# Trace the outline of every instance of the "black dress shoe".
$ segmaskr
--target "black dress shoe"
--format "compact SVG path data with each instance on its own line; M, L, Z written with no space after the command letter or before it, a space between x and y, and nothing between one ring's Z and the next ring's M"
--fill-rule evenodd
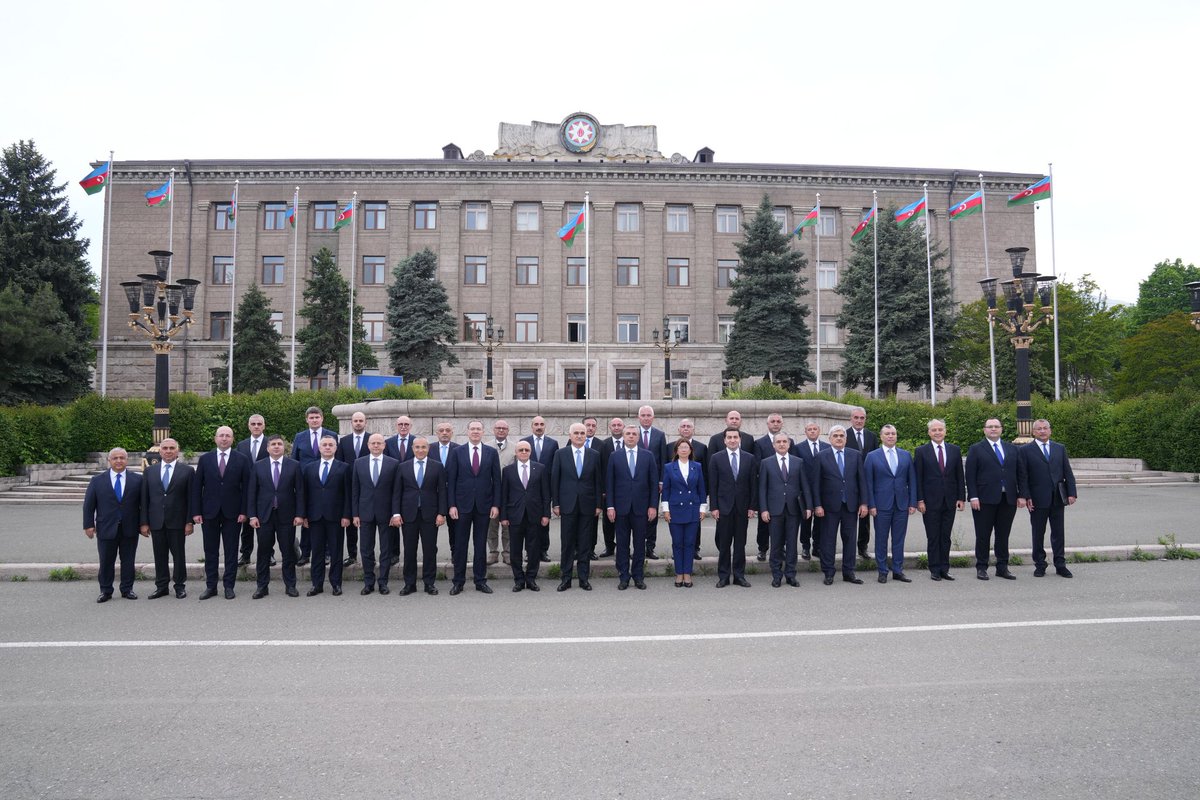
M344 567L349 567L354 565L357 560L355 556L349 556L344 559L343 564Z
M931 573L930 578L931 576L931 580L936 581L940 581L942 580L942 576L940 574L936 573Z
M770 585L774 588L780 588L782 585L782 579L778 578L773 578Z
M1016 576L1007 570L1003 571L997 571L996 576L1003 579L1012 580L1016 580Z
M990 579L986 569L982 569L977 569L977 579L986 581Z
M296 562L296 566L299 567L305 566L309 563L309 559L306 557L300 557Z
M644 590L647 588L645 582L639 580L635 580L634 583L635 587L639 590Z
M224 598L228 600L235 599L236 595L234 589L224 589Z
M811 560L811 553L810 548L805 547L802 550L801 558L804 560Z
M878 576L878 583L885 584L887 583L887 577L888 577L886 573L880 573Z
M253 600L261 599L269 594L268 588L258 588L252 595Z
M948 573L950 572L943 572L941 576L943 580L949 581L953 581L956 579Z
M138 598L137 594L131 590L127 592L121 592L122 598L130 600L137 600Z
M703 561L703 559L702 555L698 552L693 556L694 561Z
M822 583L826 586L831 586L834 582L833 576L825 576Z
M287 587L285 591L286 595L294 598L299 596L298 590L294 587Z
M724 588L728 586L730 582L728 578L720 578L716 584L716 588Z
M582 578L579 582L579 586L581 590L587 591L591 591L592 587L589 581Z
M848 574L843 574L843 582L846 582L854 584L862 584L864 580L858 578L855 574L852 573Z
M342 596L343 592L341 587L333 587L332 592L332 596Z
M536 592L540 592L540 586L533 580L526 580L526 588L531 591Z
M557 587L556 591L561 592L568 590L572 587L572 583L571 579L567 579L560 582L560 583Z
M209 599L214 597L218 594L215 588L206 588L199 597L201 601Z
M657 560L660 558L657 554L652 548L648 548L645 557L648 560Z
M742 576L738 576L733 579L733 583L739 587L748 588L751 586L750 582Z
M176 598L181 599L186 598L187 594L186 589L176 589Z
M248 555L242 555L237 562L239 566L245 566L250 563L250 559Z
M1056 574L1061 577L1066 578L1072 578L1073 574L1066 566L1056 568Z
M431 596L436 596L440 591L434 586L430 585L425 587L424 592Z
M870 560L872 556L870 556L865 548L858 548L858 554L860 558Z
M593 560L597 560L598 557L595 551L591 551L588 556L589 561Z
M622 591L627 590L629 585L629 581L620 581L617 588Z
M273 555L270 559L269 564L270 567L273 567L277 566L277 562L275 557Z
M543 554L540 559L541 564L542 563L549 563L550 561L548 554Z
M374 590L374 586L364 586L360 591L360 595L366 596L372 594ZM381 587L381 590L386 590L387 587ZM386 591L382 592L386 594Z
M475 590L482 593L487 594L491 594L494 592L486 582L482 582L475 584Z
M615 550L607 548L598 554L597 558L602 558L611 557L615 555Z
M157 589L149 595L148 594L148 599L156 599L167 596L169 593L166 588L160 588L162 589Z
M1034 576L1037 577L1041 577L1045 576L1046 572L1046 568L1043 564L1039 566L1035 567Z
M97 598L96 603L104 603L109 601L113 598L111 593L101 593Z
M798 579L794 577L789 577L791 578L786 578L786 582L788 586L794 587L798 587L799 585Z
M463 591L463 584L453 584L451 589L448 594L451 596L455 596L459 594Z
M315 587L307 591L306 596L310 597L318 595L324 592L323 588L317 588Z
M766 560L767 555L766 551L759 550L756 557L758 561L762 562Z
M894 581L906 583L911 583L912 581L903 573L894 573L893 577Z
M512 588L513 593L520 592L524 590L526 586L524 582L515 582Z
M676 580L673 585L677 588L682 588L683 584L683 580Z
M693 588L694 584L692 581L686 581L682 584L684 588Z

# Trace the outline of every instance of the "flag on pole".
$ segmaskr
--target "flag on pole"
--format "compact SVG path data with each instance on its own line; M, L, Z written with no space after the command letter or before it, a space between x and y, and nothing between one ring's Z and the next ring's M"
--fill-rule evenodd
M904 227L914 219L925 214L926 210L926 200L923 198L895 212L895 219L898 227Z
M952 208L949 213L949 220L954 220L979 213L983 210L983 198L981 190L973 194Z
M567 247L571 247L581 226L586 228L585 211L586 206L575 215L571 219L568 223L558 230L558 236Z
M795 236L802 239L802 232L804 228L815 226L819 219L819 212L820 210L819 205L814 207L804 217L797 226L794 231Z
M354 204L352 202L342 209L335 221L335 224L332 230L339 230L351 223L354 209Z
M92 195L103 190L108 183L110 171L111 163L110 161L91 171L85 178L80 181L80 185L88 195Z
M295 229L297 218L297 209L294 202L289 209L287 214L287 218L289 225L292 229Z
M1051 186L1051 178L1048 176L1027 187L1021 191L1009 197L1006 205L1010 207L1037 202L1045 199L1049 199L1052 195Z
M864 216L852 233L851 240L855 242L859 241L867 232L871 223L875 215L876 209L873 205Z
M168 204L172 201L172 182L169 180L161 186L145 193L147 206L160 206Z
M235 185L227 212L227 218L230 223L234 223L236 221L237 209L237 188Z

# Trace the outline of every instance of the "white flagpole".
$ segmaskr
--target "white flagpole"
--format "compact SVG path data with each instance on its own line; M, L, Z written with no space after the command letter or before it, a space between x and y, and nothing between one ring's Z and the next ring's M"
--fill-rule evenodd
M878 240L877 233L878 229L877 218L877 190L872 190L873 198L871 224L873 229L874 259L874 388L873 396L875 400L879 398L879 310L878 271Z
M1061 400L1060 387L1060 365L1059 330L1057 304L1057 279L1051 283L1052 291L1052 301L1054 350L1055 401ZM1057 278L1056 264L1054 222L1054 185L1052 167L1052 161L1048 165L1048 175L1051 185L1050 207L1051 225L1051 252L1052 274Z
M992 405L998 404L994 333L994 320L989 313L988 319L989 337L990 373L992 399ZM990 278L990 269L986 220L986 196L982 173L979 173L979 180L983 221L983 238L985 261L985 277Z
M357 192L352 194L350 223L352 230L352 241L350 265L349 298L349 347L347 367L347 385L352 388L354 384L353 361L353 350L354 344L353 339L355 327L354 314L354 298L356 263L356 244L357 222L356 216Z
M169 180L168 199L169 227L169 243L167 249L173 253L174 249L173 244L174 193L174 184L176 168L172 167ZM172 274L173 256L168 262L168 267L167 284L172 283Z
M816 323L815 327L816 339L816 391L821 391L822 387L821 354L821 326L820 285L820 230L821 226L820 213L820 193L816 193L816 201L817 216L814 236L816 248L816 263L814 273L816 277Z
M298 206L299 186L294 190L293 209L294 216L292 257L293 263L293 278L290 327L291 334L290 351L290 368L289 393L295 393L296 334L296 323L297 289L299 272L298 247L298 237L299 219Z
M106 196L105 201L107 205L106 214L106 226L101 268L102 298L101 330L100 396L106 396L107 386L108 314L109 282L109 258L111 239L111 230L112 214L111 210L112 192L112 186L115 169L113 163L114 151L110 151L107 180L108 184L105 188Z
M928 206L928 184L924 183L924 194L925 234L927 250L927 273L929 316L930 371L930 391L931 405L936 405L936 382L934 340L934 325L932 283L931 249L930 242L930 214Z
M590 264L590 192L585 192L584 214L585 234L585 351L585 400L590 398L591 381L590 360L590 285L591 281Z
M237 233L240 222L240 214L237 209L239 192L239 181L235 180L233 199L234 221L233 238L232 273L230 282L231 298L229 329L229 342L227 380L227 388L229 396L233 394L234 348L234 328L236 305L237 244Z

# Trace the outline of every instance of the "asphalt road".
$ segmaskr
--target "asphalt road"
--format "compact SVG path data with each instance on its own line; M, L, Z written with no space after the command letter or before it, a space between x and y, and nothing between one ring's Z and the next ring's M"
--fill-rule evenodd
M49 798L624 797L770 798L787 797L1069 798L1194 797L1200 783L1195 702L1200 683L1200 566L1191 561L1078 565L1076 577L980 581L825 587L803 574L800 589L674 589L665 581L651 582L649 591L618 592L612 580L596 581L595 592L493 594L291 598L129 601L94 604L95 584L0 583L0 711L6 738L0 753L0 798Z

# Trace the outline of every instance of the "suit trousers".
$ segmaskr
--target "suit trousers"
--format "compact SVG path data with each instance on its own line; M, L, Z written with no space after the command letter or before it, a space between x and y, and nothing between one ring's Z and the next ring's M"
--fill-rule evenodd
M549 525L544 526L538 525L538 543L543 555L548 555L550 541L549 532Z
M956 517L956 508L952 505L948 507L944 506L934 508L927 505L923 518L927 539L927 551L928 569L932 575L941 575L947 573L950 567L949 557L953 527Z
M560 532L561 550L560 563L562 580L570 580L575 574L576 562L578 565L578 576L581 581L590 579L590 555L595 545L594 508L582 509L578 508L574 511L560 516Z
M237 522L236 518L227 518L222 515L212 518L205 518L202 527L206 588L215 590L218 580L218 568L220 552L224 550L224 569L221 578L224 588L231 590L235 587L238 560L241 523Z
M820 531L819 527L815 527L819 522L818 518L813 517L801 520L799 534L799 544L803 549L807 549L811 552L817 552L819 557L819 547Z
M500 525L498 516L496 519L490 519L488 528L487 541L488 552L492 554L496 554L510 551L510 528Z
M277 510L272 510L266 520L260 520L260 525L257 531L258 545L258 553L256 557L256 580L258 589L266 589L270 581L270 561L277 541L280 549L282 566L281 573L286 588L295 588L297 580L296 569L296 556L295 527L291 519L280 520Z
M820 559L822 570L826 577L832 577L835 573L835 559L839 532L842 546L842 570L844 577L853 574L855 570L856 556L856 533L858 521L857 510L849 507L844 502L835 508L826 507L821 526L820 545Z
M358 557L359 549L359 532L357 527L352 524L345 528L346 553L348 558L355 559Z
M877 568L880 574L887 574L888 570L887 556L889 541L891 546L892 562L891 570L896 574L903 573L904 557L904 547L909 517L907 507L902 508L878 509L875 519L875 534L876 538L875 553Z
M256 539L256 530L251 526L248 520L242 524L240 538L240 552L241 556L248 559L252 553Z
M698 548L700 521L682 523L672 522L668 525L672 540L672 551L675 575L692 575L694 567L694 558Z
M769 550L771 546L771 527L769 523L762 522L761 515L757 521L756 544L759 552L765 552Z
M344 529L337 520L310 520L310 529L313 558L309 562L313 588L323 588L325 577L325 563L320 554L329 553L330 557L329 581L332 587L340 589L342 584L344 539Z
M657 541L658 518L652 521L647 521L646 528L646 544L647 550L652 550L655 548ZM657 508L659 503L656 499L655 506ZM654 497L657 498L657 493Z
M769 539L769 561L773 578L778 580L782 577L795 578L797 562L797 543L801 514L797 515L785 512L779 515L773 515L768 523Z
M1037 506L1030 514L1032 533L1032 554L1036 566L1046 567L1046 555L1044 544L1047 521L1050 527L1050 535L1053 563L1056 569L1066 567L1065 552L1065 507L1058 498L1054 498L1049 506Z
M417 571L417 548L419 542L422 552L422 577L425 588L433 587L436 579L437 563L437 546L438 528L435 518L427 519L422 517L413 521L406 520L402 526L403 542L403 578L405 587L415 587Z
M114 539L101 539L96 537L99 558L98 577L101 593L112 595L116 560L119 555L121 564L119 589L123 593L132 592L135 578L135 559L139 536L123 536L122 526L118 525L118 536Z
M716 544L718 551L718 577L727 581L731 576L740 578L744 577L746 560L745 551L749 518L746 510L736 510L728 514L722 513L716 523Z
M452 531L452 543L453 583L457 585L465 584L467 556L469 547L473 550L472 569L473 580L476 586L487 582L487 533L489 521L489 510L477 510L473 513L461 513Z
M373 521L365 521L358 527L359 541L359 554L361 558L364 586L372 589L377 583L381 588L388 585L392 557L391 544L391 532L395 529L383 522ZM378 539L379 557L376 562L376 543ZM378 576L376 571L378 563Z
M185 545L185 534L183 529L151 530L151 538L155 567L155 584L157 590L166 590L171 579L173 579L175 589L179 590L185 588L186 578ZM169 558L173 565L173 570L169 568Z
M857 546L859 550L866 551L870 541L870 516L858 520L857 539Z
M644 580L644 565L646 554L647 537L646 533L647 519L645 510L636 510L628 514L617 514L615 521L616 555L616 565L620 582L628 582L632 576L635 581Z
M980 503L980 509L973 512L976 541L975 545L977 569L987 569L989 562L989 544L991 543L993 529L995 534L994 545L997 568L1007 569L1009 561L1009 541L1011 528L1016 512L1016 506L1003 501L1002 495L1002 502L997 504Z
M540 518L524 515L521 519L510 521L507 535L508 549L514 581L518 583L536 581L540 566L541 551L538 542L538 530L540 526ZM526 561L522 567L522 552Z
M615 544L616 540L615 533L615 523L608 520L606 512L601 515L601 525L605 547L605 551L615 552Z

